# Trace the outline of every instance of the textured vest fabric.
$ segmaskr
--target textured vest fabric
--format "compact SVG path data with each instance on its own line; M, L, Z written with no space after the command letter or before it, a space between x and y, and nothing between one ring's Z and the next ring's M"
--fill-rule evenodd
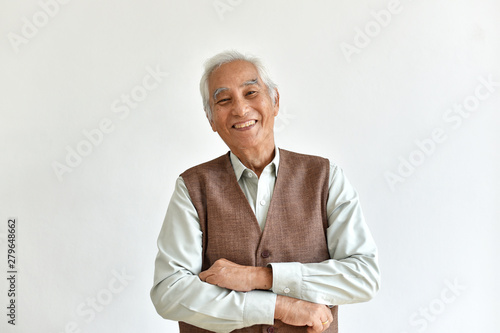
M218 259L225 258L241 265L254 266L263 266L275 262L295 262L308 263L319 262L329 259L326 235L327 221L326 204L328 197L329 173L329 161L319 157L299 154L280 149L280 158L278 174L266 221L265 227L262 232L255 215L237 181L230 159L229 153L211 161L189 169L181 175L185 183L192 201L198 214L203 235L203 263L202 270L206 270ZM306 328L287 325L275 319L274 325L257 325L233 331L238 332L306 332ZM210 332L180 321L180 333ZM334 319L330 327L326 332L337 333L337 306L331 309Z

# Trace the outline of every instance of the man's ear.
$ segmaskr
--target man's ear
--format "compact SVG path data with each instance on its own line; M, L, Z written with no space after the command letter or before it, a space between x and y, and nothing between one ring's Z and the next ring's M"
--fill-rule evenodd
M206 112L206 116L209 123L214 133L215 131L216 133L216 130L213 120L212 121L207 113Z
M277 88L275 89L276 95L274 101L274 116L276 117L278 115L279 109L279 100L280 96Z

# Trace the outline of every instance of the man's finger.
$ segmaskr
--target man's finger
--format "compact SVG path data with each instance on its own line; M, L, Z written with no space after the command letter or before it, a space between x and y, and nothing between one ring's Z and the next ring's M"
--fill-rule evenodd
M212 276L215 274L213 274L208 271L204 271L199 274L199 277L202 281L207 282L207 279Z
M308 327L311 329L311 332L319 333L322 332L324 327L319 319L313 322L313 326L312 327Z
M205 281L205 282L216 285L217 284L215 280L214 282L213 276L207 276L206 280Z
M315 323L314 325L307 328L307 332L310 333L321 333L323 330L323 325L319 326L319 325Z

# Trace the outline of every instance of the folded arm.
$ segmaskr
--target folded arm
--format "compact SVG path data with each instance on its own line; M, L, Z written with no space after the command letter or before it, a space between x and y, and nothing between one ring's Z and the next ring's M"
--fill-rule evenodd
M304 264L296 262L270 264L271 268L266 269L241 266L235 269L231 268L232 263L226 260L218 262L208 270L202 273L200 277L211 276L206 282L221 285L228 289L241 290L267 289L268 283L272 281L271 290L277 294L320 304L336 305L369 301L379 289L380 275L377 260L377 249L370 232L364 220L357 193L344 175L341 169L335 166L331 166L330 174L329 195L327 206L328 222L327 235L328 247L331 259L318 263L310 263Z
M379 288L379 273L377 261L377 249L366 224L358 200L358 195L338 167L331 165L329 195L327 206L328 221L327 236L330 259L320 263L274 263L267 267L251 267L239 265L221 258L208 270L201 272L202 258L202 235L197 214L182 179L178 179L158 242L159 250L155 266L155 282L150 294L158 313L167 319L182 321L210 330L224 332L257 324L272 324L275 318L291 325L308 326L309 332L320 332L330 324L318 325L330 319L331 313L325 305L335 305L367 301L372 298Z
M201 271L202 261L202 236L196 211L190 200L184 183L180 177L176 183L176 188L172 197L161 232L158 239L158 253L155 263L154 285L151 291L151 298L158 313L164 318L177 321L183 321L193 325L217 332L229 332L236 329L259 324L273 324L276 301L276 295L270 291L237 292L201 281L198 275Z

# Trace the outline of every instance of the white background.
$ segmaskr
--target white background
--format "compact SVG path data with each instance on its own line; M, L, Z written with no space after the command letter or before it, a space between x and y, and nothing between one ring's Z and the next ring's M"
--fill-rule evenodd
M177 332L177 324L158 317L149 298L157 238L176 177L187 168L226 153L227 147L211 130L203 114L198 85L204 59L230 47L262 56L281 92L281 110L276 123L277 145L290 150L324 156L341 165L360 194L365 215L379 247L383 288L372 302L340 307L340 330L347 333L498 332L499 316L498 252L500 184L499 132L500 120L500 1L403 0L390 6L389 1L212 1L68 1L44 12L38 1L0 1L0 157L0 242L2 270L0 328L1 332ZM7 218L18 217L17 254L17 326L7 325ZM167 73L128 114L113 112L113 104L123 106L122 95L139 94L148 68ZM95 130L107 118L113 129L90 147L83 131ZM71 168L66 161L69 148L87 153ZM467 102L474 106L462 116L448 111ZM391 7L394 12L378 24L374 14ZM446 140L430 145L433 131L440 128ZM417 165L412 170L399 165L411 159ZM390 173L401 178L391 186L386 177ZM488 91L479 78L496 82ZM415 143L428 142L426 155ZM62 174L53 168L58 163L67 167ZM342 52L348 43L357 53ZM96 298L95 310L89 305Z

